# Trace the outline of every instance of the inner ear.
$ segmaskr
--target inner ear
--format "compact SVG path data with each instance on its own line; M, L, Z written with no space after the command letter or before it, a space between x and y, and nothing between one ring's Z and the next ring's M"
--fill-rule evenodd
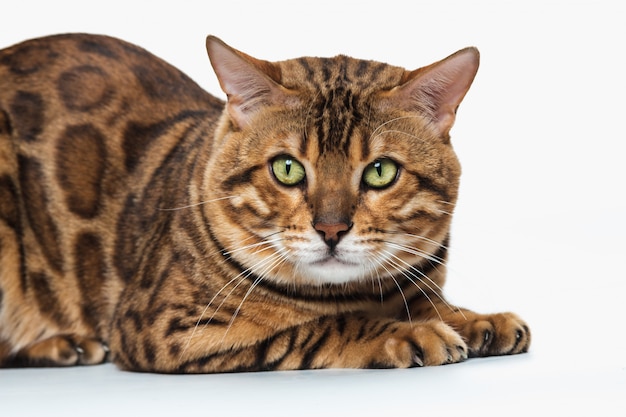
M273 63L256 59L232 48L214 36L208 36L206 43L208 55L222 89L226 93L228 101L227 110L233 121L241 129L249 124L253 116L264 106L272 104L284 104L291 96L288 91L278 83L280 79L280 68Z
M479 64L479 53L476 48L470 47L459 51L452 55L431 65L406 74L404 84L391 91L388 97L394 106L410 111L416 111L428 117L443 137L448 137L455 120L456 111L471 85L475 77Z

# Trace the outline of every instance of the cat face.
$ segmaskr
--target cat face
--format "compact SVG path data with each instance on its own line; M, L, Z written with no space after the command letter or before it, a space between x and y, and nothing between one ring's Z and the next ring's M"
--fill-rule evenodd
M455 110L470 84L477 67L476 50L467 50L425 69L409 72L397 67L340 56L333 58L303 58L273 64L252 59L210 37L207 45L214 68L228 97L228 104L216 137L217 151L208 166L201 195L204 201L216 201L206 207L207 215L214 219L213 233L228 256L259 278L289 284L340 284L363 280L378 281L392 275L404 274L412 266L426 262L441 263L435 254L446 241L453 208L456 201L460 168L449 141L448 133L454 119Z

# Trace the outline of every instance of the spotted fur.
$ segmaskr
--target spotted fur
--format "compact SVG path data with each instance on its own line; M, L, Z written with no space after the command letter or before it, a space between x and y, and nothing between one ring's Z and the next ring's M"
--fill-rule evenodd
M449 305L443 295L451 216L457 197L460 169L448 137L457 110L478 68L478 52L470 47L430 66L411 71L381 63L340 56L332 58L302 58L274 63L251 58L211 36L206 40L210 59L228 99L225 103L203 91L184 74L140 48L110 37L76 34L35 39L0 51L0 365L19 366L97 364L109 359L126 370L178 373L221 372L341 367L378 368L435 365L462 361L468 357L526 352L531 341L528 326L512 313L484 315ZM278 157L302 167L303 177L293 184L282 183L273 165ZM369 184L364 173L369 169L383 170L380 160L397 169L382 187Z

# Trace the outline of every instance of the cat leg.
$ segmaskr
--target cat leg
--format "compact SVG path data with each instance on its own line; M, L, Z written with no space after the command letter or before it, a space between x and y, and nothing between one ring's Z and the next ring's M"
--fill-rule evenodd
M531 333L528 325L523 320L513 313L480 314L467 309L451 306L436 294L429 299L423 298L413 304L411 308L413 320L422 318L433 319L439 318L456 330L464 339L468 347L470 357L478 357L515 354L527 352L531 342Z
M70 335L59 335L40 341L36 342L19 350L12 358L8 360L5 366L63 366L86 365L93 365L102 363L106 360L108 352L108 347L100 341L93 338Z
M126 333L123 328L114 328L111 346L113 361L123 368L129 370L174 373L204 373L332 368L403 368L453 363L465 360L468 354L467 347L461 336L448 325L438 320L419 323L412 323L353 315L326 317L282 329L271 329L241 320L228 329L220 326L209 326L179 333L174 341L156 333Z

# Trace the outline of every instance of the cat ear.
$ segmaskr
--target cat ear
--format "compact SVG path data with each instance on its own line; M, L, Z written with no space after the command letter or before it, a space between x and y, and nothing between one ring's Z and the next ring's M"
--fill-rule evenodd
M405 77L406 81L400 86L389 93L392 104L410 111L419 111L431 119L442 137L447 137L454 122L457 108L472 84L479 65L479 51L475 48L471 47L463 49L444 59L426 67L408 73Z
M207 52L222 89L227 95L227 109L234 123L240 128L249 124L252 117L262 106L269 104L283 104L287 101L289 94L276 80L280 80L280 69L275 65L269 62L256 59L232 48L219 39L213 36L208 36L206 42Z

